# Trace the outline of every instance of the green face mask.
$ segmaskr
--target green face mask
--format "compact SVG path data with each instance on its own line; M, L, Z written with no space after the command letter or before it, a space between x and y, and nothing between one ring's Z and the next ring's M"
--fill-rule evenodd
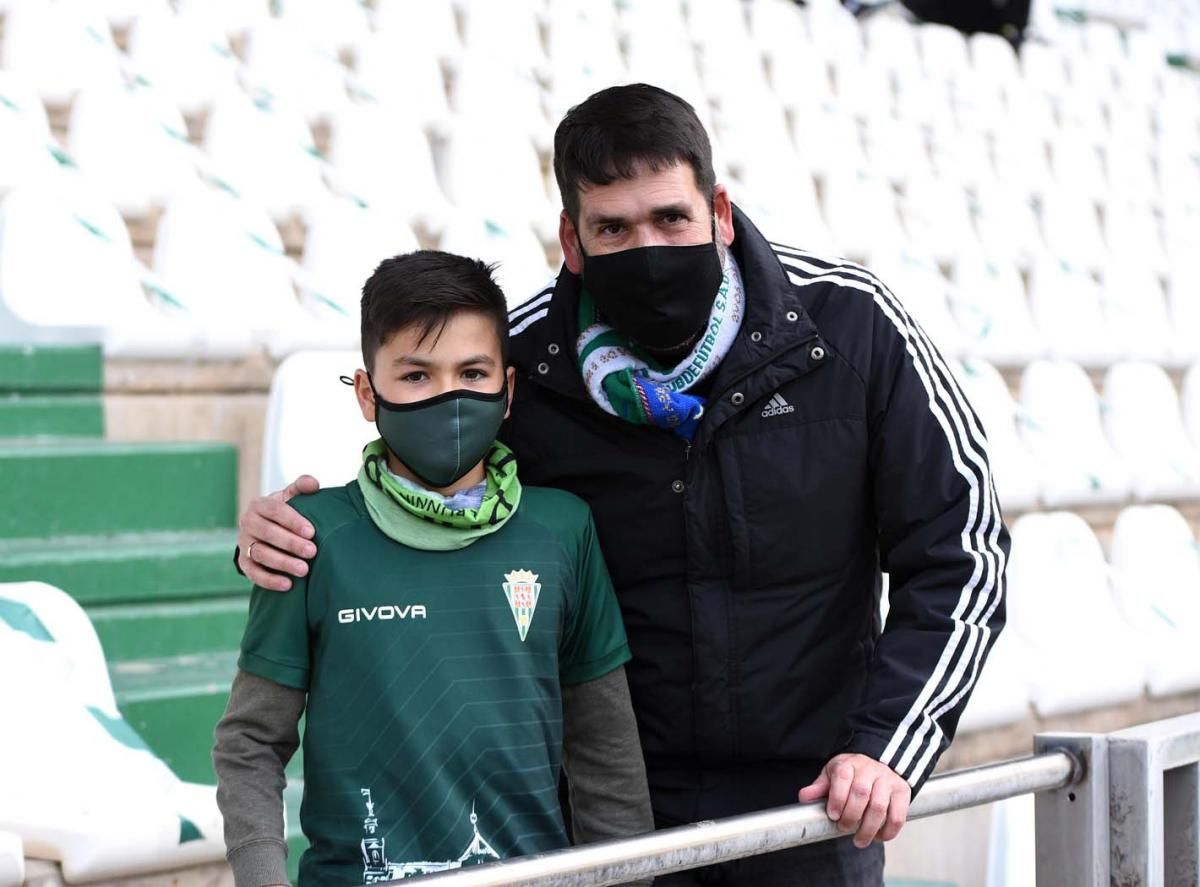
M443 489L464 476L486 456L495 439L507 409L507 379L499 392L490 394L461 389L416 402L404 404L393 403L381 397L371 381L376 407L376 424L382 438L394 455L424 484L432 489Z

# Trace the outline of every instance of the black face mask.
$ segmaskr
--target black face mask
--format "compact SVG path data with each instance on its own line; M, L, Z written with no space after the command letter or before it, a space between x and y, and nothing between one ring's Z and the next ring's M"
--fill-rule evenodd
M640 247L602 255L583 255L583 281L599 310L615 329L655 356L674 356L690 346L704 329L723 278L722 262L715 241L697 245Z

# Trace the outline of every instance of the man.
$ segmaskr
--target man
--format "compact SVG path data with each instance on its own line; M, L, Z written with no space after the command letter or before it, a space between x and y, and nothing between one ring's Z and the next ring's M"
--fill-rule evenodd
M882 884L883 842L900 832L911 800L944 750L1004 617L1003 585L1009 543L993 490L982 429L940 355L886 287L861 267L766 241L714 180L709 140L690 105L656 87L636 85L605 89L571 110L556 131L554 167L564 202L559 228L565 267L556 284L510 313L513 359L520 377L511 418L500 436L517 454L531 483L566 488L591 504L634 654L627 671L659 828L820 797L848 838L659 879L666 884ZM288 580L269 571L303 575L309 527L283 503L316 483L304 477L285 491L255 501L241 522L239 567L260 585L285 590ZM881 633L878 612L881 568L891 574L890 615Z

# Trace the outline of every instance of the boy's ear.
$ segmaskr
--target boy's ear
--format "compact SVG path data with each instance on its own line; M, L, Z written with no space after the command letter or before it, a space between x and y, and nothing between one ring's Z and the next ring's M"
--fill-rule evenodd
M504 418L508 419L511 413L511 408L514 397L516 382L516 375L514 367L510 366L505 370L507 381L507 406Z
M357 400L364 419L369 422L374 423L376 419L376 410L373 390L368 376L365 370L357 369L354 375L354 387Z

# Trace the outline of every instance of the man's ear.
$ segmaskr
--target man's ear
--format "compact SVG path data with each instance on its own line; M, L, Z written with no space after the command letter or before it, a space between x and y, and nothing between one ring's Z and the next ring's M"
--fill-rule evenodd
M713 210L717 231L717 235L723 244L727 247L731 245L734 239L734 232L732 212L732 203L725 185L718 184L714 187Z
M504 418L508 419L511 413L511 409L514 398L516 384L517 384L515 368L510 366L505 370L507 382L507 404Z
M576 275L581 275L583 266L582 253L577 229L565 210L560 213L559 240L564 259L564 263L569 271Z
M376 410L374 394L370 380L365 370L357 369L354 375L354 387L357 400L364 419L369 422L374 423L376 419Z

